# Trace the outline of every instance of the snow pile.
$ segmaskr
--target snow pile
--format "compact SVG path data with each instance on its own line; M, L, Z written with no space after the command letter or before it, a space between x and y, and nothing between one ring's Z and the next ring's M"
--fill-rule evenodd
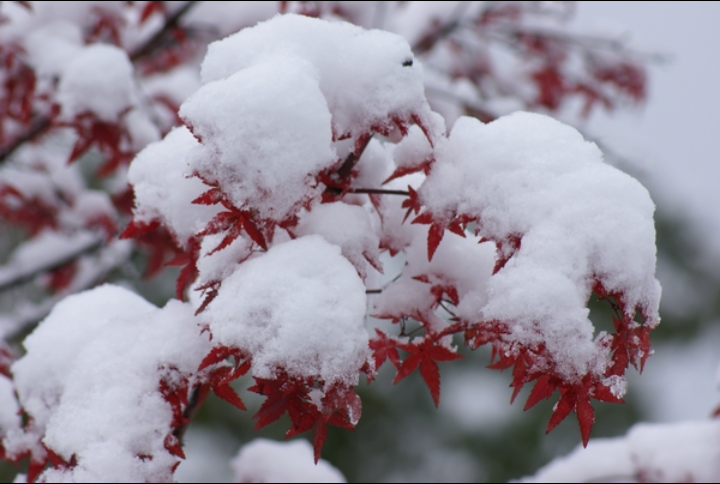
M331 22L295 15L277 16L250 29L245 29L227 38L210 45L202 67L201 76L204 83L227 78L239 71L272 58L280 60L291 58L302 59L312 65L317 75L320 89L332 114L333 133L338 137L349 135L353 137L369 130L374 123L386 123L389 117L409 118L411 114L429 113L425 99L421 68L405 39L397 35L377 30L366 30L345 22ZM282 99L273 103L283 107L288 100Z
M321 188L313 185L313 177L336 161L337 156L331 146L332 138L329 113L325 99L319 89L317 74L311 64L300 58L289 56L268 58L229 77L205 85L187 100L180 109L180 115L202 143L189 154L190 168L204 180L221 187L236 207L245 210L257 210L261 218L281 221L292 215L303 202L318 194Z
M214 344L240 349L252 355L252 375L261 378L273 378L277 369L281 368L293 377L313 377L328 383L341 382L353 385L357 383L358 372L368 357L368 337L364 323L366 308L365 288L355 269L341 254L340 248L315 235L304 237L272 247L268 252L238 266L234 273L224 280L217 297L200 318L210 326Z
M77 466L47 470L43 477L49 481L88 482L116 481L121 482L172 481L171 470L177 459L165 449L165 437L172 431L173 411L159 390L160 381L177 379L192 374L210 348L208 340L202 337L190 306L172 300L164 309L157 309L138 296L120 287L106 285L65 299L57 305L51 314L24 342L28 353L13 365L12 369L20 403L33 419L38 439L44 434L43 443L68 462L75 459ZM21 452L25 449L8 446L9 451ZM19 439L15 445L23 446Z
M626 437L611 439L593 439L585 450L579 446L570 455L555 460L538 471L535 475L520 482L718 482L720 478L720 421L700 421L668 424L638 424L631 429Z
M111 123L117 122L121 114L136 103L133 76L133 67L125 51L119 48L105 44L94 44L87 47L77 54L65 68L59 82L57 98L62 108L62 117L69 120L86 113L91 113L100 120Z
M313 450L310 444L304 440L296 440L288 442L276 442L265 439L257 439L243 446L231 464L237 482L245 483L264 482L306 483L342 483L347 482L341 472L326 461L322 459L313 465Z
M567 378L584 374L590 369L602 372L604 368L591 368L601 355L593 342L593 329L586 306L594 279L599 280L608 292L621 293L629 315L638 307L653 325L658 323L659 284L654 277L656 258L653 204L646 189L633 178L602 162L602 154L595 144L585 141L575 129L545 116L527 113L516 113L486 125L475 119L465 117L457 121L446 145L438 149L437 160L419 195L436 218L449 220L454 215L468 215L478 220L479 235L497 241L508 241L521 236L521 246L505 267L488 282L489 304L465 307L462 316L470 321L491 320L504 321L510 325L514 340L526 346L545 344L561 366L557 369Z
M209 188L198 179L189 176L189 169L185 159L188 151L197 146L197 141L185 127L178 127L168 133L163 140L149 145L136 156L128 171L128 180L133 186L135 198L134 221L142 223L150 223L157 220L173 231L179 243L184 243L198 231L203 228L216 212L216 208L190 203Z

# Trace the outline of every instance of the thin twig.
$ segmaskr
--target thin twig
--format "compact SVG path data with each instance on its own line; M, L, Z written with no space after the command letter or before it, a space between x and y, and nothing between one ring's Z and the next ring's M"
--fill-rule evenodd
M14 277L4 281L0 281L0 293L19 286L33 280L40 275L52 271L72 262L81 257L92 253L102 248L105 244L104 239L100 238L93 241L87 245L68 255L52 262L39 268L34 268L33 270L26 272L21 271Z
M198 2L193 0L188 2L166 19L162 28L142 45L132 53L130 55L130 60L134 62L146 56L154 51L161 43L166 34L173 29L176 28L183 16L189 12Z
M0 148L0 165L4 162L21 146L25 143L32 140L41 134L50 126L51 122L50 118L46 117L39 117L34 120L28 131L24 133L14 140L8 145Z
M472 2L468 1L462 1L457 6L454 12L451 14L450 19L442 28L420 39L413 47L413 51L419 54L429 51L438 41L448 36L456 30L461 25L463 16Z
M397 190L378 189L370 188L357 188L355 189L350 189L349 192L359 194L375 194L388 195L409 196L409 191Z

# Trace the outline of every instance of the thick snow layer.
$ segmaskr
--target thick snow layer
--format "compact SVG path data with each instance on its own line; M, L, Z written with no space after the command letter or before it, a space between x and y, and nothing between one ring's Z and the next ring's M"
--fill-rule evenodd
M25 49L28 55L29 62L37 71L41 75L55 76L60 75L67 64L82 50L83 44L82 32L79 26L63 20L58 20L31 31L24 42Z
M318 74L310 62L286 54L269 57L229 77L206 84L186 101L179 110L181 116L201 142L189 155L190 168L208 182L217 183L230 198L233 204L240 209L257 211L260 217L280 221L292 215L303 202L318 194L320 189L312 177L336 162L337 156L331 146L332 138L329 113L326 101L318 86Z
M224 280L218 295L201 317L209 326L213 336L213 343L241 349L252 355L252 370L255 377L272 378L279 367L294 376L319 378L328 384L334 382L357 383L359 370L368 357L368 337L364 322L366 307L365 288L355 269L341 254L341 249L315 235L300 238L272 247L268 252L237 267L234 273Z
M185 159L188 151L199 144L185 126L173 129L162 141L151 144L138 154L131 164L128 173L128 180L133 186L135 197L134 221L149 223L157 219L173 231L180 243L185 243L190 237L203 228L216 212L217 208L193 204L192 201L210 188L197 179L189 176L189 169Z
M536 475L521 482L718 482L720 478L720 420L665 424L639 424L631 428L627 436L620 438L591 440L586 450L578 446L569 456L556 459L538 471Z
M343 22L331 22L290 14L276 17L210 45L202 67L201 76L204 83L227 78L237 72L270 58L302 58L316 69L320 87L332 115L333 130L336 135L356 135L369 130L373 124L385 123L389 116L408 118L413 111L420 114L427 111L422 80L422 69L405 39L397 35L377 30L368 30ZM287 100L280 98L274 103L284 107Z
M87 112L91 113L101 120L111 123L117 122L121 114L136 102L132 66L126 52L119 48L105 44L94 44L85 48L67 64L60 79L57 97L62 109L61 115L65 119L72 119L76 116Z
M235 482L274 482L297 483L342 483L347 482L341 472L323 459L314 464L312 446L305 440L299 439L288 442L277 442L265 439L256 439L242 447L237 456L231 463L235 478Z
M475 119L464 117L457 120L447 143L438 150L437 161L420 192L421 198L438 218L464 214L477 218L481 236L496 240L506 240L514 236L522 236L522 246L503 269L490 279L488 286L489 303L475 313L476 319L505 321L510 324L515 340L527 345L543 343L563 366L557 369L567 377L584 373L602 357L593 343L593 329L586 307L594 278L599 279L608 291L621 293L629 313L637 306L649 317L648 324L657 324L660 287L654 277L656 260L655 235L653 219L654 206L647 191L633 178L602 162L602 154L595 144L585 141L577 130L545 116L527 113L516 113L486 125Z
M12 369L21 403L35 421L39 430L45 429L44 444L68 461L75 455L78 465L68 469L49 469L44 476L47 481L86 482L120 481L124 482L167 481L172 479L170 470L177 460L164 449L164 438L171 432L172 409L159 390L160 380L175 381L194 372L210 348L207 338L202 337L191 306L172 300L164 309L157 309L135 294L119 287L107 285L64 299L25 341L27 354L13 365Z

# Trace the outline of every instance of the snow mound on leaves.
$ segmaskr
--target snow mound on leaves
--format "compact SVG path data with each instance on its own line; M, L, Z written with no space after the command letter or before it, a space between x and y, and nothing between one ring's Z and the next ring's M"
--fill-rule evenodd
M161 222L173 231L179 243L183 244L199 230L203 228L216 212L216 208L190 203L209 188L198 179L189 176L189 168L185 160L188 152L199 144L185 126L173 129L163 140L151 144L138 154L130 166L128 173L128 180L133 186L135 198L134 221L142 223L150 223L156 220Z
M486 125L475 119L464 117L457 121L447 142L437 153L437 162L420 190L421 199L438 220L466 214L478 220L479 235L498 241L521 237L521 246L505 267L491 278L487 288L489 302L485 305L465 305L462 316L472 321L495 320L509 324L514 340L526 346L545 345L561 366L557 370L567 377L584 374L589 370L602 372L605 358L593 342L594 327L589 320L586 305L595 279L599 280L608 292L622 293L627 312L640 309L650 325L658 324L659 284L654 277L656 261L655 234L653 219L654 206L646 189L633 178L602 162L602 154L595 144L585 141L577 130L543 115L519 112Z
M365 328L366 299L365 288L354 267L341 254L341 249L316 235L296 239L273 247L268 252L238 266L234 273L224 280L217 297L202 315L202 320L207 321L213 336L213 343L240 349L252 356L252 373L256 378L273 378L278 368L287 372L290 376L319 378L329 385L336 381L356 385L359 370L366 361L368 353L368 335Z
M207 338L202 337L191 307L173 300L163 309L156 308L138 296L120 287L106 285L64 299L25 341L27 354L13 365L12 369L20 403L33 419L39 438L44 434L43 443L68 462L75 456L78 465L69 468L48 469L42 478L50 482L136 482L172 480L171 469L177 460L165 448L165 438L172 430L173 410L159 390L160 380L179 375L191 375L210 348Z
M338 136L348 134L352 136L368 130L374 124L384 120L389 116L407 117L413 112L422 112L426 110L421 66L414 56L407 41L399 35L377 30L366 30L348 23L337 21L333 22L290 14L275 17L210 45L201 70L202 82L207 83L228 77L268 58L294 58L303 59L314 67L318 75L320 89L333 116L333 130Z
M289 442L276 442L265 439L256 439L241 448L237 456L231 463L235 476L235 482L275 482L298 483L342 483L346 482L343 475L334 467L322 458L317 464L313 464L313 450L310 444L304 440L296 440ZM282 465L277 464L282 461Z

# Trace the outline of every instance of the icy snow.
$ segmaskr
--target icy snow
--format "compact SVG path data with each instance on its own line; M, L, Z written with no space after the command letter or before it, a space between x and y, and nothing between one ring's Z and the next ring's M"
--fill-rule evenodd
M217 211L217 208L190 203L210 188L197 179L189 176L189 169L185 159L188 151L199 144L185 126L172 129L163 140L149 145L137 155L131 164L128 173L128 180L133 186L135 197L134 221L148 223L158 219L175 233L179 243L183 244L196 232L202 229Z
M365 288L354 267L341 254L341 249L316 235L296 239L273 247L266 253L239 265L233 274L224 280L217 297L201 315L201 319L208 324L213 336L213 343L238 348L251 354L253 376L264 378L273 378L280 367L292 376L319 378L327 384L335 382L355 384L358 378L358 372L368 357L368 335L365 329L366 296Z
M594 330L586 308L593 277L597 277L608 291L622 292L629 313L637 306L649 317L648 324L657 324L660 288L654 277L656 260L655 235L653 219L654 206L646 190L633 178L602 162L602 154L595 144L585 141L577 130L543 115L519 112L486 125L475 119L464 117L457 121L446 144L438 149L437 161L420 192L420 197L439 218L460 214L471 215L479 220L480 235L496 240L522 235L522 246L504 268L490 279L488 286L489 303L466 317L482 320L496 320L510 323L514 340L530 345L544 343L554 356L561 374L571 379L589 370L602 372L602 350L596 349L592 339Z
M341 472L323 459L314 464L312 446L305 440L299 439L288 442L276 442L265 439L256 439L241 448L238 454L231 463L235 476L235 482L274 482L297 483L342 483L347 482Z

